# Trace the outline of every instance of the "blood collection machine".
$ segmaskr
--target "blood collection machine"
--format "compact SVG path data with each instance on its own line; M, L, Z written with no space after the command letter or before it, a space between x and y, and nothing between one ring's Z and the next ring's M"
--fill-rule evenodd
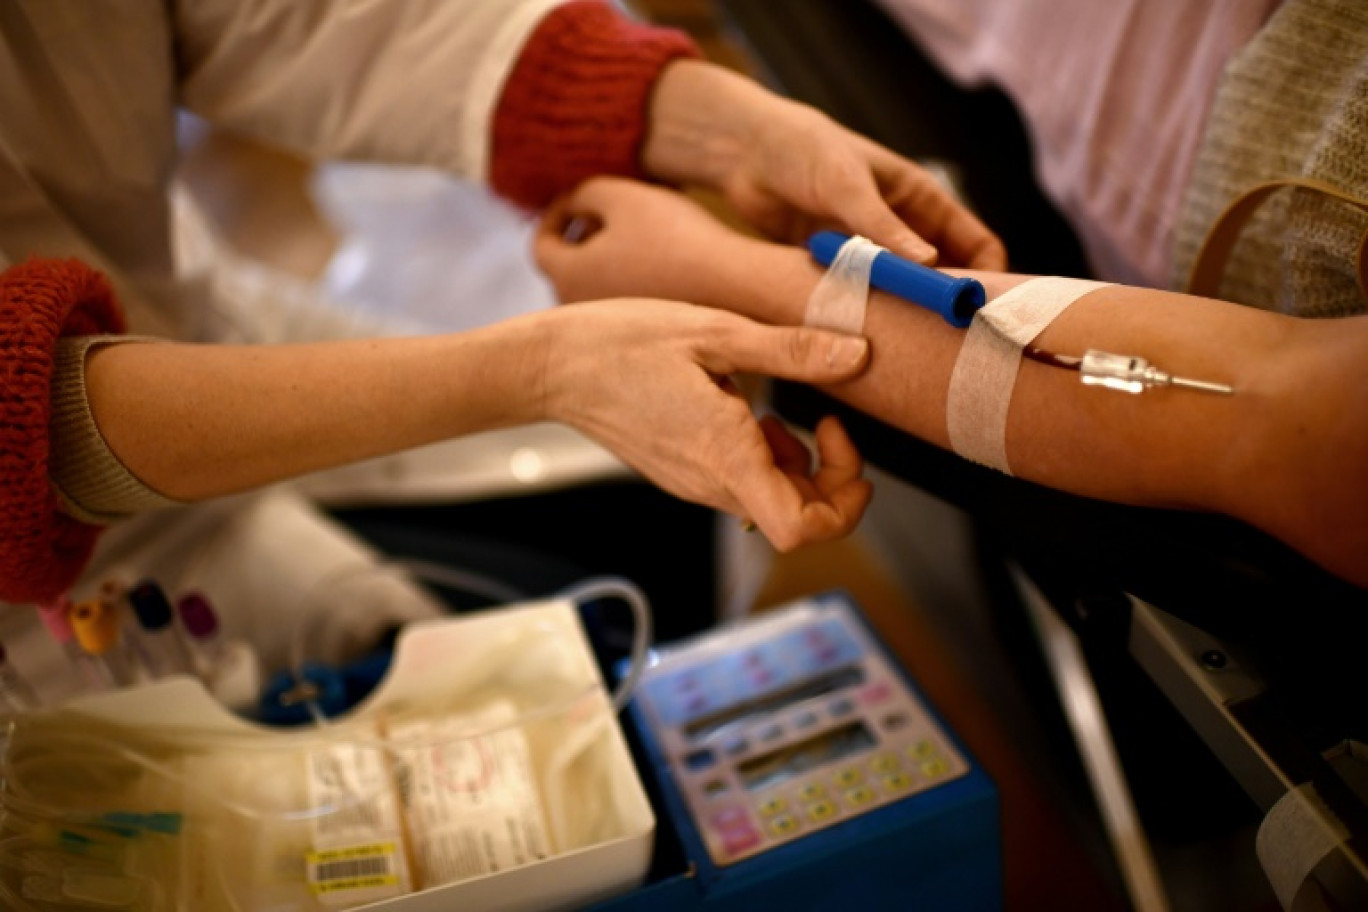
M639 685L631 712L662 804L660 825L676 832L689 862L685 874L656 880L595 910L635 909L1000 909L1002 884L997 796L994 784L941 721L844 593L830 591L657 650Z

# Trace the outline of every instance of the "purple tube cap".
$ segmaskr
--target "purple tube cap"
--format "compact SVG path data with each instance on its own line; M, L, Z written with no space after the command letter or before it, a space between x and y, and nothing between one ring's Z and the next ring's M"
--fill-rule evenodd
M179 599L177 609L186 632L195 639L205 639L213 636L218 630L219 624L216 613L206 598L198 593L188 593Z

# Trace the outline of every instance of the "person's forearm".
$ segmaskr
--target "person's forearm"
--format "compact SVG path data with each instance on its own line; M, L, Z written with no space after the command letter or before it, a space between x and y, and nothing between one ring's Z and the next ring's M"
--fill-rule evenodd
M1228 304L1157 291L1111 286L1081 298L1044 331L1034 344L1055 352L1078 355L1090 348L1141 356L1173 374L1230 383L1237 391L1233 398L1162 388L1136 396L1081 385L1077 373L1023 360L1008 416L1007 453L1015 475L1072 492L1126 503L1197 508L1229 513L1253 522L1362 584L1368 579L1368 483L1361 468L1368 453L1364 419L1368 385L1368 318L1323 322L1299 320ZM948 446L945 411L948 382L964 336L932 313L877 292L872 294L865 327L873 352L869 370L858 379L829 390L840 399L941 446ZM698 302L729 307L766 322L801 323L808 296L822 273L801 250L734 237L736 247L712 271L697 271L692 293ZM993 298L1027 277L977 273Z
M537 420L541 416L542 336L539 320L524 318L474 332L439 337L363 340L275 346L207 346L132 343L98 350L90 356L85 375L92 414L111 451L146 485L171 498L187 501L205 499L467 433Z

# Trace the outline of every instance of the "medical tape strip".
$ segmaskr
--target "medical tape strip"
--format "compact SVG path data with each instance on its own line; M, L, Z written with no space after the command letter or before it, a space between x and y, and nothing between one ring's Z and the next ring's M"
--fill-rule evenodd
M861 236L853 236L841 247L827 271L809 297L803 321L806 326L832 330L852 335L862 335L867 306L873 260L884 249Z
M979 310L968 329L951 375L946 406L947 431L952 449L965 458L1011 474L1005 443L1007 417L1023 348L1077 299L1110 283L1042 276L1016 286Z
M1292 909L1297 895L1310 875L1328 855L1348 839L1348 831L1323 804L1311 783L1306 783L1287 792L1269 811L1259 826L1256 836L1256 854L1283 908Z

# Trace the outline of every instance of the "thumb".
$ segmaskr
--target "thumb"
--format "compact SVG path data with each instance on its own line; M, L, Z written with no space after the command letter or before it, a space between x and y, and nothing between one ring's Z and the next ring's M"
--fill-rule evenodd
M858 375L867 367L870 353L868 340L862 337L805 327L778 327L764 325L743 319L736 323L731 331L713 336L698 352L703 368L719 376L737 372L756 373L783 379L817 384L838 382Z

